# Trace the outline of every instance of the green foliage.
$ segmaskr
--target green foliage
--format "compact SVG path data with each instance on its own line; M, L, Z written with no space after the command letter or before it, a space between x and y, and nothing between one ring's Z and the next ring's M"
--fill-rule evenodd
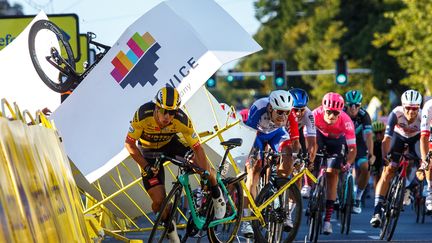
M336 84L334 75L325 75L288 77L288 86L305 88L311 96L310 106L315 107L320 104L324 94L331 91L342 94L351 89L358 89L362 91L365 105L374 96L380 98L386 107L391 107L388 103L388 91L392 88L398 95L408 88L416 88L421 91L432 90L432 24L432 14L432 1L420 0L367 0L357 1L337 0L315 1L280 1L255 0L256 18L263 24L253 38L262 45L263 50L240 61L236 68L245 72L270 71L272 60L281 59L286 61L288 70L331 70L335 68L335 60L342 56L348 59L348 69L367 68L373 71L369 74L353 74L348 71L349 82L344 87ZM229 91L234 95L237 89L246 92L245 86L251 85L254 95L266 95L274 88L271 82L262 82L258 85L253 85L253 80L248 84ZM392 80L391 85L387 84L388 79ZM229 92L224 92L225 98Z

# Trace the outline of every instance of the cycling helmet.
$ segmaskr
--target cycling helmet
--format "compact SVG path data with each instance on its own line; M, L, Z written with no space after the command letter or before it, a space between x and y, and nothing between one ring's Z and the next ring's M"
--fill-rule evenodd
M175 88L171 87L162 87L157 93L155 97L154 102L158 107L168 110L178 110L180 106L181 101L180 96L178 92Z
M401 101L403 106L420 106L420 105L422 101L422 97L420 93L414 90L408 90L404 92L401 97Z
M340 111L343 109L344 105L344 100L342 96L340 94L332 92L329 92L324 96L322 101L322 105L325 110L335 110Z
M362 93L358 90L349 90L345 95L345 100L348 105L351 104L360 104L362 101Z
M298 108L303 108L303 107L307 106L308 100L309 100L308 95L305 90L298 88L294 88L290 90L289 91L293 98L293 107Z
M280 90L276 90L271 92L269 97L269 101L273 109L278 110L282 110L287 111L291 110L291 109L293 105L293 99L291 95L288 91Z
M385 124L381 121L374 121L372 124L372 128L373 132L380 132L385 130Z

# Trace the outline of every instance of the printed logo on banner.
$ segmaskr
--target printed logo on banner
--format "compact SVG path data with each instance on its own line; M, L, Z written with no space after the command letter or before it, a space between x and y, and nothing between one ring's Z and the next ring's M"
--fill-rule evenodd
M153 86L157 81L156 77L154 76L158 68L155 63L159 58L159 57L156 53L161 47L150 34L147 32L141 35L137 31L127 42L127 44L130 49L125 53L120 50L111 62L114 66L111 75L123 89L129 84L134 88L138 83L142 86L149 82Z

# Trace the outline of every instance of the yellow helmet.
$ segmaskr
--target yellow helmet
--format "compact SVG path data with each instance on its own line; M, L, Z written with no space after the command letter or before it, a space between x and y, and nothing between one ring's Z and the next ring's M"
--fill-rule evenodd
M180 106L181 101L180 96L178 92L175 88L171 87L162 87L157 93L154 100L155 104L159 107L168 110L178 110Z

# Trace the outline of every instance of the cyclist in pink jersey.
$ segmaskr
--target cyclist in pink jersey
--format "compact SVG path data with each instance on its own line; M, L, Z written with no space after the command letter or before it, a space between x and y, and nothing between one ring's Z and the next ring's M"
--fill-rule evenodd
M323 231L324 234L332 234L332 227L330 221L335 201L339 170L347 171L354 161L357 153L356 146L356 140L354 128L354 125L350 117L344 112L342 110L344 106L344 98L339 94L331 92L325 95L322 101L322 105L314 110L313 113L317 130L317 137L318 151L322 149L325 146L328 153L331 154L339 155L345 152L345 143L348 147L347 162L344 166L344 162L342 158L338 158L334 160L329 160L327 165L326 176L327 180L326 197L326 211L324 220Z

